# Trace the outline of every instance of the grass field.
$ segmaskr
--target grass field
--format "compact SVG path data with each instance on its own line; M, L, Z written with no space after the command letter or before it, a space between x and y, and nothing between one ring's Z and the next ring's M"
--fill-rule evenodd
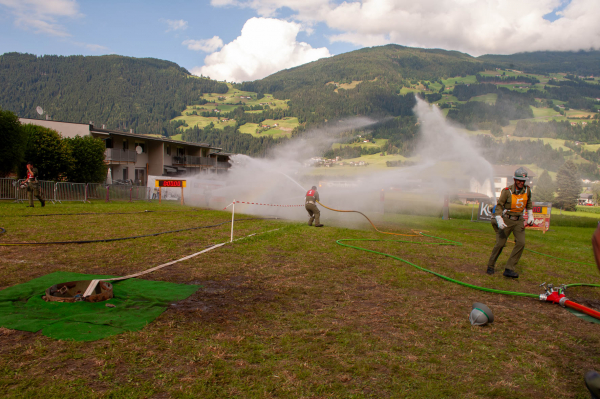
M216 129L222 129L226 126L235 126L236 124L235 120L230 120L226 122L219 121L219 118L215 117L205 117L196 115L192 115L188 116L184 115L183 116L179 116L173 119L173 121L184 120L188 124L188 128L183 127L179 129L186 129L190 128L194 126L198 126L200 128L204 128L211 123L213 123Z
M271 126L278 125L277 127L273 127L267 130L263 130L260 134L256 132L259 127L257 123L247 123L239 127L240 132L243 133L250 134L255 137L267 136L271 136L274 138L285 137L289 137L295 127L300 126L297 117L284 117L286 118L276 120L270 119L264 120L262 123L263 126L267 125Z
M533 112L534 118L543 118L556 117L560 117L560 114L557 112L553 110L555 109L545 107L541 108L538 108L531 106L531 108Z
M475 101L484 102L488 104L495 104L497 99L497 94L495 93L490 93L484 95L473 97L469 100L471 101Z
M264 94L263 98L257 100L257 93L238 90L234 88L231 84L227 83L229 89L227 93L222 94L220 93L209 93L203 94L202 98L212 102L213 101L217 104L228 104L237 106L238 103L249 106L257 105L266 103L272 108L288 109L287 100L279 100L274 98L272 94ZM240 97L252 97L250 98L242 98ZM208 106L209 104L203 105Z
M337 93L340 88L341 89L350 90L355 88L358 84L362 83L362 81L353 81L350 83L344 83L342 84L334 82L328 82L327 85L335 85L336 87L337 88L333 91Z
M408 87L402 87L399 94L402 95L404 95L410 93L417 93L421 91L422 90L414 88Z
M396 237L425 245L398 242L371 230L357 215L346 218L365 230L333 227L329 211L322 211L323 229L310 228L303 223L265 220L236 223L236 237L276 229L280 230L243 240L146 276L145 279L200 285L198 293L173 305L144 329L89 343L52 340L38 333L0 329L0 375L3 397L101 397L254 398L273 397L366 398L399 397L422 398L538 398L542 397L587 398L581 375L587 370L600 367L599 326L582 321L560 307L529 298L491 294L452 284L394 259L337 245L336 239L385 239L389 241L352 241L348 244L389 253L462 281L492 288L538 294L540 282L569 283L580 282L599 283L596 266L569 263L525 252L520 263L521 279L514 281L483 273L495 237L488 223L472 223L467 220L388 214L377 223L385 230L412 235L412 229L459 242L463 246L435 246L435 239L424 237ZM1 224L6 230L0 241L35 241L113 237L213 224L230 219L230 213L142 202L127 204L104 203L52 205L33 209L6 202L0 204ZM228 240L229 226L112 243L26 247L0 247L0 287L8 287L58 270L123 275L193 253L207 245ZM527 248L578 261L594 263L589 241L594 228L554 226L550 233L527 232ZM494 312L495 323L482 327L472 327L467 320L473 301L485 302ZM568 298L596 308L600 300L598 289L572 288ZM132 212L145 210L168 211L119 215L20 217L32 214L96 212ZM507 259L509 247L500 257L498 269Z
M357 147L359 146L368 148L381 147L387 143L388 139L372 139L374 140L367 143L362 142L349 144L341 143L336 143L332 144L332 149L338 148L341 146Z

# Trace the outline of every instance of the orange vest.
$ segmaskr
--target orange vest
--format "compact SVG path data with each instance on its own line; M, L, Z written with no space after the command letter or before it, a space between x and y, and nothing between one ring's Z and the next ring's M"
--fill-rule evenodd
M523 212L525 209L528 199L528 191L526 187L523 193L521 194L516 194L509 190L511 193L511 208L508 210L511 212Z

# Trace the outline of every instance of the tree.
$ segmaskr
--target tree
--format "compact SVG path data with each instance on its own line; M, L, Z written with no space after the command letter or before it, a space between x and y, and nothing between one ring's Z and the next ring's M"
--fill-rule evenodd
M549 171L544 170L540 176L533 193L533 197L535 201L542 202L548 202L552 203L555 199L555 193L556 189L555 184L552 179L548 172Z
M26 162L31 161L38 170L40 180L59 180L65 177L68 171L72 168L73 160L68 146L66 141L61 139L60 134L54 130L36 125L28 124L21 126L27 137L27 143L25 153ZM24 177L26 169L23 163L19 170Z
M557 192L556 205L565 210L576 210L576 206L578 202L579 195L582 190L582 184L577 167L573 162L569 160L561 167L557 174Z
M0 143L2 143L0 147L0 177L3 177L14 171L23 160L25 150L26 138L19 121L17 115L10 111L0 109Z
M593 200L596 205L600 204L600 183L594 183L591 188L591 189L593 196Z
M102 140L89 136L81 137L76 135L76 137L63 139L68 148L72 162L67 172L68 181L72 182L87 183L101 182L105 179L107 172L107 167L104 161L104 157L105 145Z

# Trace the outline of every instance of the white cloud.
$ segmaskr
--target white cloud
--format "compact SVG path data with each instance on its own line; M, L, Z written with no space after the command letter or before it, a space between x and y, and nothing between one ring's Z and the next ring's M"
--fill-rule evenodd
M187 29L188 25L188 22L184 20L170 20L168 19L163 21L168 25L168 29L164 32L176 31L179 30L183 30Z
M223 47L223 41L217 35L209 39L197 40L191 40L191 39L183 41L181 44L187 46L191 50L209 52L213 52Z
M109 49L105 46L96 44L91 44L88 43L84 44L84 47L93 52L101 52L106 51Z
M55 36L62 37L71 36L68 32L65 26L58 22L60 17L77 18L84 16L78 12L78 3L74 0L0 0L0 5L8 9L14 18L14 25L25 30L31 29L35 32Z
M542 17L563 4L565 0L490 0L486 1L472 0L367 0L355 1L349 0L339 3L328 0L212 0L213 6L235 6L252 8L260 15L276 15L281 8L289 8L295 12L291 19L307 24L324 23L331 29L340 33L330 36L331 41L345 41L360 46L371 46L390 42L405 45L423 47L436 47L463 51L475 55L487 53L512 53L524 51L551 50L571 50L600 48L600 0L572 0L558 15L562 17L552 23Z
M203 67L193 68L191 72L197 75L209 76L214 79L239 82L260 79L280 70L293 67L322 58L331 56L327 48L312 48L309 44L296 41L297 36L301 29L301 24L268 18L251 18L245 24L239 37L227 44L219 51L207 56Z

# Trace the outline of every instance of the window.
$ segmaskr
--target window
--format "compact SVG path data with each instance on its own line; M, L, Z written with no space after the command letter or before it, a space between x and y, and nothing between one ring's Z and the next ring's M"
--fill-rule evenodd
M185 154L185 149L183 148L177 148L177 156L184 156Z
M123 142L123 150L127 150L129 149L129 145L128 145L129 143L127 139L124 139Z
M113 148L112 138L111 140L110 138L105 140L105 144L106 148Z
M145 173L145 169L141 168L136 168L135 171L135 184L144 186L145 185L146 185Z
M171 150L169 145L167 145L166 148L166 153L167 155L171 155Z
M140 147L141 148L141 152L139 153L145 153L145 143L136 143L138 142L135 143L136 147L135 149L137 152L137 147Z
M123 180L128 180L128 169L129 168L125 167L123 169Z

